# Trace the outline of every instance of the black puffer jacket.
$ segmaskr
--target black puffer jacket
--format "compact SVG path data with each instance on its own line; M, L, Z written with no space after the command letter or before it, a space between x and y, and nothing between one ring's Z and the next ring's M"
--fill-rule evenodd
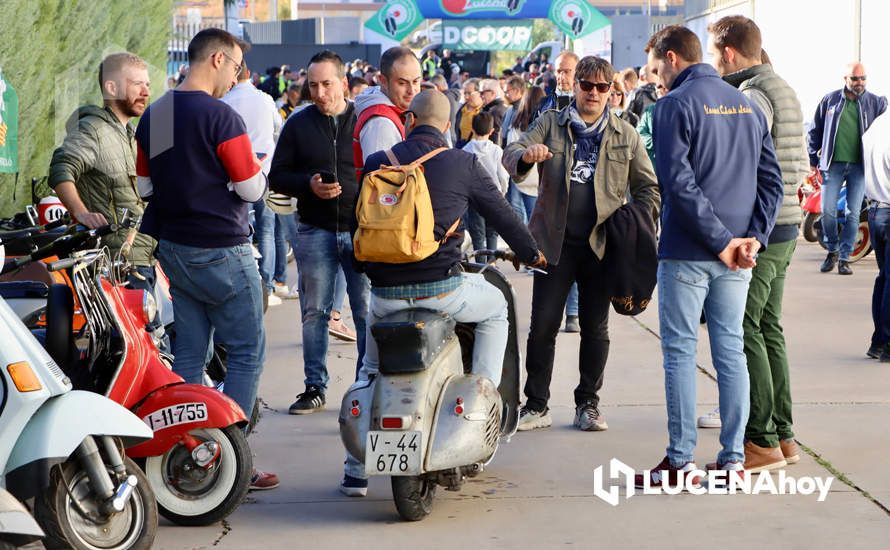
M290 116L282 129L276 148L269 175L270 187L273 191L297 198L297 207L301 222L330 231L348 231L353 218L358 188L353 160L352 137L355 120L353 103L347 102L347 109L337 117L323 115L313 104ZM310 188L310 178L321 171L333 172L342 188L342 194L333 199L320 199Z
M468 205L472 205L496 230L507 242L520 260L531 264L537 256L537 244L529 231L506 201L492 177L473 154L457 149L448 149L423 164L435 218L434 235L440 240L452 224L466 213ZM405 264L361 263L373 286L383 287L440 281L454 274L453 269L461 260L460 246L463 241L463 225L460 224L457 234L445 241L435 253L422 261ZM406 140L395 145L392 150L401 164L408 164L437 148L447 146L443 133L430 126L420 126L411 132ZM390 163L384 152L375 152L365 162L366 174ZM353 216L353 229L358 225Z

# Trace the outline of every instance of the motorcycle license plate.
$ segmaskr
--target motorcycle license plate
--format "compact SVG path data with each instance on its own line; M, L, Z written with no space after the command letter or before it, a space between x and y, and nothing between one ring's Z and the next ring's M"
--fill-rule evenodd
M365 458L365 470L367 475L419 475L421 471L421 431L369 431L367 435Z
M174 426L194 422L199 422L208 419L207 408L206 403L184 403L171 406L156 410L143 418L143 420L153 431L157 431Z

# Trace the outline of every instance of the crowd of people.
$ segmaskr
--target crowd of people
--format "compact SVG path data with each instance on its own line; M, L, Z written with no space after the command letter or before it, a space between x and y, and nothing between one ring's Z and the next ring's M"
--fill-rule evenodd
M795 249L800 221L797 187L808 169L822 174L829 202L846 180L851 223L861 188L877 203L870 215L881 271L875 286L874 333L868 355L890 362L890 284L886 230L890 220L886 99L866 91L863 65L851 63L842 89L825 96L807 133L796 93L768 63L755 22L737 15L711 24L711 64L704 63L700 38L683 26L668 26L649 38L645 68L617 71L605 59L563 51L554 59L523 60L497 77L472 78L445 52L420 59L407 47L388 48L375 67L360 59L347 63L330 50L315 54L304 71L283 66L259 76L244 64L246 45L218 28L200 31L189 45L189 67L176 87L149 105L146 63L131 54L115 54L104 60L99 74L106 105L79 110L79 122L53 157L51 183L78 222L94 227L114 218L113 204L126 204L145 216L130 259L142 269L161 261L169 277L178 327L173 369L190 382L200 382L211 340L225 342L229 354L225 390L247 411L253 407L264 359L263 294L300 300L305 385L288 412L308 415L326 407L329 379L327 361L329 336L357 342L356 380L369 380L379 367L370 325L387 314L417 305L447 312L459 321L475 323L473 370L498 382L507 334L507 304L482 277L460 271L465 232L476 250L496 248L501 237L534 276L523 405L518 430L529 431L552 425L548 404L559 327L580 333L575 427L593 432L609 429L599 405L609 353L608 312L618 301L635 312L645 308L653 286L628 296L616 292L616 272L642 278L656 264L669 439L666 455L640 485L682 484L695 467L695 355L700 321L707 323L721 406L705 420L720 428L722 449L709 469L729 471L776 469L800 459L793 431L790 386L781 317L785 273ZM434 215L435 251L411 263L355 260L356 204L365 176L382 167L423 162ZM827 223L828 256L822 270L849 273L850 228L834 232ZM363 462L348 455L340 490L351 497L368 493ZM276 474L257 471L253 489L276 487ZM287 247L296 257L298 277L287 286ZM342 320L347 295L355 331ZM255 240L261 255L258 268L250 243ZM621 236L637 234L634 251Z

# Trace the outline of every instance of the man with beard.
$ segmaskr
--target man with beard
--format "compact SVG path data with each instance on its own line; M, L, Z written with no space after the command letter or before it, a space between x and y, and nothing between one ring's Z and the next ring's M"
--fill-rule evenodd
M820 269L823 273L832 271L837 264L839 274L846 275L852 274L849 260L858 231L862 203L865 191L865 183L862 159L862 136L871 124L887 108L887 98L866 91L866 71L862 63L850 63L847 68L844 88L831 92L824 97L817 108L807 139L811 175L822 180L822 226L828 250L828 254ZM838 237L837 204L840 191L845 182L847 190L847 212L842 229Z
M114 53L105 58L100 65L99 82L103 97L103 107L89 105L79 108L68 121L68 133L62 145L55 150L51 161L49 183L73 217L80 223L91 228L119 222L119 208L127 208L132 214L141 215L145 206L137 193L130 175L135 172L136 154L135 129L129 120L144 114L151 89L146 63L136 55L129 53ZM130 277L131 287L153 292L155 277L153 252L156 242L149 236L138 233L127 257L137 272ZM103 238L103 244L109 247L112 254L117 254L126 240L128 229L123 229Z
M137 130L136 185L140 195L149 201L142 228L158 240L157 254L169 278L177 326L188 328L177 332L173 370L188 383L202 383L211 338L227 347L227 371L224 392L248 413L253 410L265 351L265 335L262 316L262 284L250 242L251 230L248 221L248 205L263 197L266 186L262 166L254 152L243 120L233 108L220 100L237 82L247 45L221 29L210 28L197 33L188 46L190 72L182 84L153 103L141 118ZM276 474L254 471L250 489L269 489L279 486Z

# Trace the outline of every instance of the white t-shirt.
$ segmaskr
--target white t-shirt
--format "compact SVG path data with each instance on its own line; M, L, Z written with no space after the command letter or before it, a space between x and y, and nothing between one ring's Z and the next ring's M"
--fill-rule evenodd
M873 200L890 204L890 115L886 112L874 121L862 138L865 182L866 196Z

